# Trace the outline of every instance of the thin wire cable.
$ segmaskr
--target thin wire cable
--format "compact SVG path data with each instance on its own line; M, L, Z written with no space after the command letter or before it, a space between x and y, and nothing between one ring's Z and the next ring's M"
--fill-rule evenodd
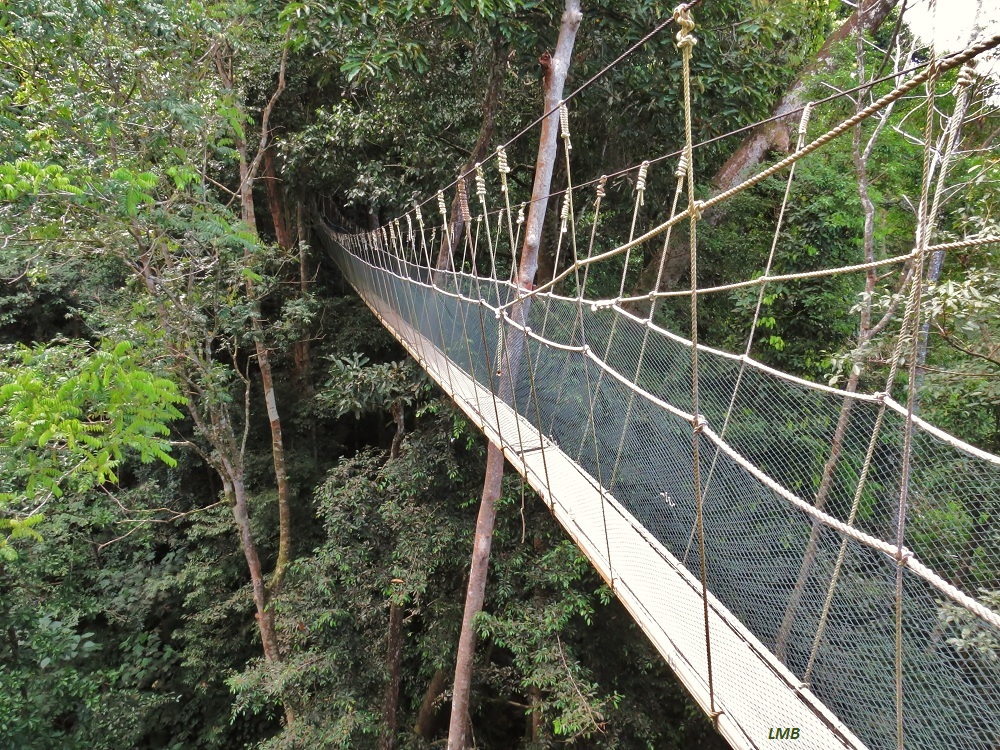
M897 87L866 108L856 113L814 140L799 151L786 157L763 171L746 179L737 185L701 202L698 210L704 211L725 201L789 167L796 162L826 145L920 85L926 83L930 75L926 69L918 75ZM690 216L690 211L686 210L629 242L589 258L581 263L595 263L628 251L632 247L642 244ZM945 59L941 58L935 67L937 75L958 66L983 53L1000 45L1000 33ZM534 295L549 290L572 270L568 269L548 283L535 288L527 294Z
M693 148L698 149L728 138L748 132L765 125L789 118L802 112L805 106L789 110L780 114L771 116L696 143ZM870 88L903 75L927 68L928 62L920 62L900 71L851 88L836 92L813 102L816 107ZM670 21L666 21L658 26L638 43L621 55L612 65L616 65L634 53L636 49L669 25ZM436 193L449 190L457 184L459 178L468 176L473 170L469 170L427 198L415 204L405 215L413 212L416 208L425 206L432 202ZM505 148L510 146L547 117L557 111L553 109L524 128L500 147ZM608 72L606 68L565 97L562 102L567 102L584 91L598 79ZM635 164L601 176L607 179L613 179L639 169L642 164ZM677 150L647 160L651 165L680 156L684 150ZM602 178L595 178L589 181L578 184L576 188L584 188L597 183ZM942 63L955 56L962 54L961 50L939 58ZM555 191L548 194L545 199L561 195L563 191ZM486 158L483 164L495 158L496 153ZM698 3L691 3L692 7Z

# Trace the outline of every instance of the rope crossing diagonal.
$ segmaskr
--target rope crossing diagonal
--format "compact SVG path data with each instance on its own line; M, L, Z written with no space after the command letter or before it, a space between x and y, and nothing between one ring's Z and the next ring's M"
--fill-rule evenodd
M806 747L993 750L1000 739L1000 659L1000 618L985 570L1000 571L1000 538L942 527L945 512L967 503L1000 508L1000 457L966 444L924 421L916 412L917 347L928 258L953 249L990 249L1000 238L988 234L933 244L949 158L926 159L913 250L893 257L797 273L774 273L798 163L924 84L928 89L925 152L930 153L937 79L1000 44L997 36L930 63L829 130L808 139L810 105L802 113L796 151L734 188L701 201L697 198L691 62L697 42L690 5L674 13L682 68L684 132L668 219L642 230L652 159L638 167L627 241L599 251L607 178L573 184L571 113L566 100L553 112L559 119L565 188L558 206L551 277L529 290L514 282L525 205L514 199L505 146L454 184L464 228L451 237L445 190L436 194L439 222L425 221L420 206L376 231L345 235L318 219L320 237L344 275L379 318L531 484L733 746L764 747L775 727L797 727ZM817 384L767 367L750 356L767 286L877 270L900 274L900 322L882 392L863 393ZM765 268L755 278L701 287L698 273L698 223L705 212L772 176L787 171L787 181ZM680 223L688 222L689 288L626 295L631 253L655 238L666 246ZM741 354L720 351L699 342L699 297L755 288L752 322ZM685 337L656 322L658 301L687 297L691 328ZM588 273L602 265L621 274L617 298L587 299ZM965 94L944 139L954 147ZM441 247L456 249L446 268L434 268ZM523 356L512 361L507 348L512 337L523 342ZM905 374L908 385L903 404L890 395ZM490 178L501 192L490 211ZM964 733L941 732L940 727L964 727ZM641 315L631 308L637 302L649 303Z

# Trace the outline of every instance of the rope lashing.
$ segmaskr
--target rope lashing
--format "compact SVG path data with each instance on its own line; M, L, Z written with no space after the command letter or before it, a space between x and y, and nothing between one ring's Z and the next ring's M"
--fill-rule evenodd
M974 59L967 62L961 69L957 81L957 85L962 88L967 88L974 83L976 75L975 69L976 67L976 60Z
M471 223L471 215L469 207L467 191L464 179L459 179L457 186L457 192L459 200L459 204L462 218L466 224Z
M496 316L498 329L496 353L496 376L502 376L502 354L504 346L504 333L503 314L498 310L496 312Z
M477 162L475 166L476 192L481 201L485 201L486 193L485 175L481 163Z
M635 190L637 194L637 201L639 206L644 205L644 195L646 188L646 182L650 163L648 160L642 162L639 168Z
M501 181L501 193L508 194L508 185L507 176L511 170L508 162L508 158L504 148L502 145L497 147L496 154L497 152L498 169Z
M687 176L688 164L687 153L682 153L679 160L677 167L674 174L678 179L682 179Z
M568 224L571 198L568 192L564 195L560 214L561 222L560 232L565 234L568 230Z
M801 149L804 145L804 138L807 133L808 126L815 103L811 101L804 106L798 129L799 141L797 149Z
M570 151L572 147L570 136L569 119L569 113L568 108L565 102L561 102L559 106L560 129L562 138L565 142L565 148Z
M685 49L689 51L697 44L698 40L692 33L696 25L691 16L689 5L681 5L673 12L673 20L681 27L675 36L676 42L676 46L684 52Z
M523 224L525 221L525 203L521 203L519 207L516 223L519 225Z
M602 175L596 187L595 192L595 199L599 201L606 196L606 189L607 179L608 179L606 175Z

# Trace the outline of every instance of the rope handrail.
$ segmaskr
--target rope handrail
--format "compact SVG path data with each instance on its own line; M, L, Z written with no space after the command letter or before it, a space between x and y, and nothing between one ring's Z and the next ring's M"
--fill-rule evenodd
M1000 565L1000 538L982 531L982 510L1000 501L1000 457L951 436L915 413L925 263L934 254L995 245L1000 238L989 233L932 244L935 222L949 187L945 178L964 113L964 97L957 97L939 157L934 157L935 81L945 72L1000 44L1000 34L930 63L873 102L859 100L854 113L810 141L807 136L810 105L802 111L796 152L703 202L695 194L691 57L695 41L689 11L677 11L683 71L684 147L675 171L670 217L645 231L651 159L639 165L631 196L629 238L604 251L596 248L608 176L598 179L592 207L583 205L573 176L569 109L563 101L558 108L565 183L552 240L552 266L537 286L514 277L527 203L512 203L503 147L497 153L502 198L491 212L484 165L474 168L477 206L471 206L473 183L461 183L456 205L466 230L452 232L444 192L437 193L440 222L427 229L419 211L370 233L344 235L322 224L320 234L345 276L371 308L531 484L690 687L721 732L741 749L762 746L763 701L779 695L816 702L781 727L809 723L816 746L881 747L909 745L941 750L989 750L1000 731L1000 673L963 644L1000 638L1000 614L988 586ZM863 262L792 273L776 273L797 162L878 114L879 129L889 122L893 104L922 84L927 86L922 186L913 249L880 259L867 244ZM871 287L889 289L894 266L901 269L887 310L875 327L863 322L858 337L858 362L887 365L860 385L858 368L844 389L817 383L765 365L750 355L768 286L864 272ZM700 286L697 227L704 211L787 169L787 184L760 276ZM688 225L689 289L660 291L665 253L652 292L624 295L640 244L660 235L668 248L672 229L685 220ZM698 303L702 295L756 289L746 308L751 322L736 354L700 342ZM753 670L757 662L782 680L777 693L752 696L732 680L732 667ZM690 334L683 336L656 322L656 302L682 296L689 301ZM619 294L609 300L587 298L588 273L599 267ZM943 746L924 725L972 727ZM688 587L660 596L668 568ZM660 564L632 542L651 539ZM588 225L589 246L577 247L579 222ZM868 329L886 353L868 355ZM895 400L893 394L906 377L907 397ZM903 680L906 674L933 674L934 680Z

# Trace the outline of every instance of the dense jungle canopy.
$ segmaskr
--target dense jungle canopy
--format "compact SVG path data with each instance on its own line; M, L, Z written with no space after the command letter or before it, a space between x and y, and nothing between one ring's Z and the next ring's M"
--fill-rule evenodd
M418 748L443 746L487 443L379 324L325 256L311 228L320 214L343 230L375 228L444 186L541 115L544 55L555 46L563 4L552 0L357 0L323 3L254 0L0 0L0 749ZM721 748L725 746L605 584L518 475L507 473L499 505L470 703L473 742L479 748ZM890 0L861 0L872 16L857 29L852 4L831 0L706 0L696 9L699 40L694 68L698 181L705 193L788 152L798 121L712 140L765 119L789 96L803 103L881 76L928 55ZM901 101L890 128L873 122L800 163L781 264L786 273L861 262L912 247L922 164L920 102ZM984 450L1000 452L1000 279L996 245L948 254L928 286L919 409L925 418ZM877 323L899 303L898 276L869 274L770 285L751 352L764 363L808 379L853 387L886 378L895 328ZM573 174L588 180L676 150L683 136L679 60L669 26L573 100ZM973 84L982 97L967 118L937 241L1000 233L995 83L983 76ZM725 283L764 266L785 185L779 176L741 196L704 228L701 262L705 282ZM586 0L567 85L573 90L671 15L674 7L655 0ZM738 289L706 299L698 317L706 343L740 353L757 292ZM918 528L923 534L997 535L997 507L973 500ZM509 147L512 186L530 192L537 137L530 133ZM673 169L652 168L648 180L650 222L669 216ZM1000 597L1000 573L954 561L953 575L989 597ZM814 121L830 125L863 105L878 87L816 107ZM538 277L552 276L559 209L551 208ZM616 294L621 265L589 275L587 296ZM631 215L626 207L605 216L608 237L627 239ZM666 300L656 320L684 332L689 312ZM630 277L639 287L657 258L635 253ZM941 102L954 101L955 71L938 82ZM631 176L608 181L608 193L633 194ZM982 643L983 658L998 659L1000 644ZM683 283L679 265L666 283Z

